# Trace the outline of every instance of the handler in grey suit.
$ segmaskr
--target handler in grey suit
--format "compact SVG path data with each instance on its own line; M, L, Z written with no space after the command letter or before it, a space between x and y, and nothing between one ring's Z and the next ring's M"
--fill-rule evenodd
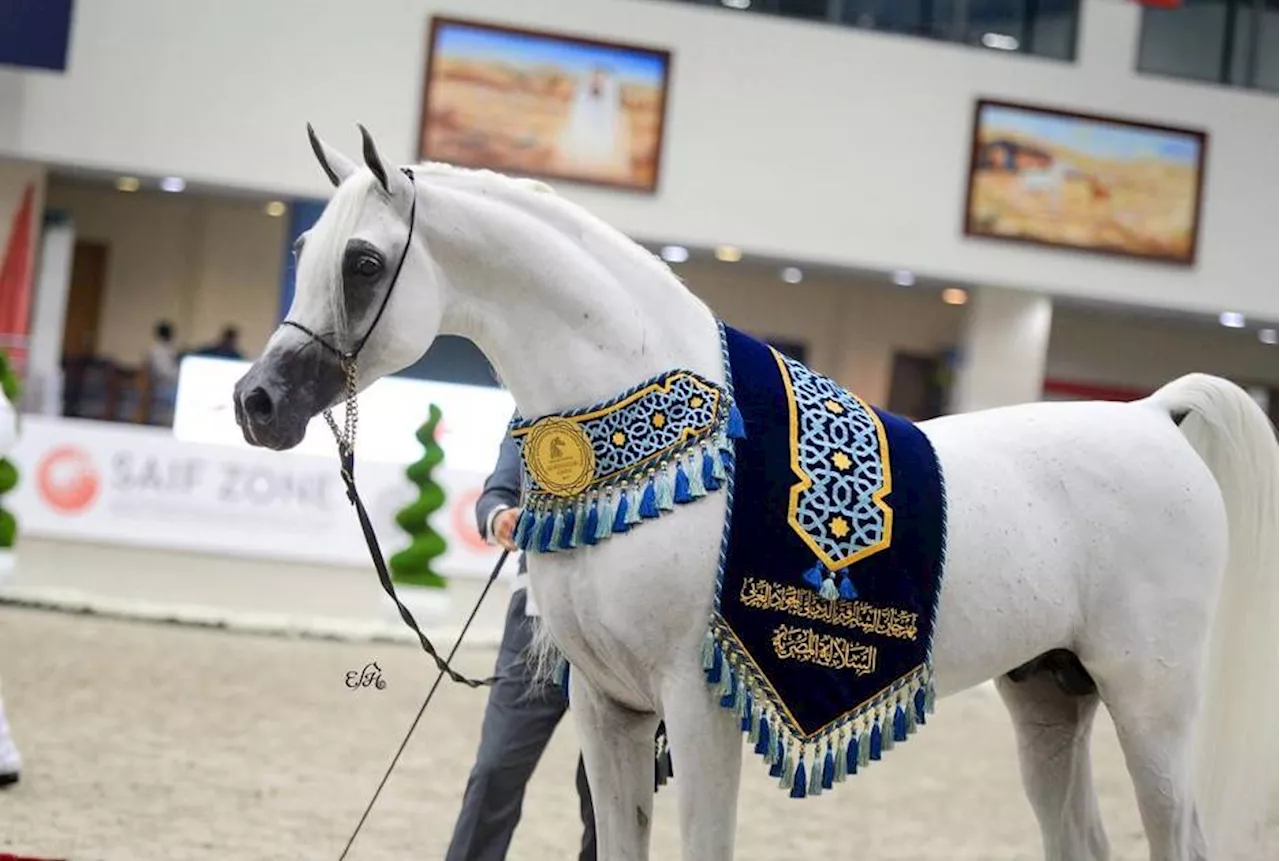
M490 688L476 761L470 774L446 861L503 861L520 817L525 787L568 704L559 687L551 683L535 683L525 653L531 641L531 616L538 614L529 599L525 559L521 553L516 582L509 605L495 673L501 678ZM509 434L503 440L495 469L488 478L476 505L477 526L487 541L511 549L520 498L521 470L519 451ZM597 855L593 811L584 765L579 756L576 779L584 830L579 857L580 861L595 861Z

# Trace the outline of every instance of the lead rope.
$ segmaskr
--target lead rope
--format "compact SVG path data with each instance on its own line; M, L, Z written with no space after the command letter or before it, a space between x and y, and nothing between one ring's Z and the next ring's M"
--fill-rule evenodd
M438 674L339 857L339 861L344 861L440 684L445 677L472 688L492 685L497 679L497 675L478 681L454 671L451 664L491 587L499 575L509 553L504 549L447 656L442 659L429 639L423 634L409 610L400 602L386 567L374 529L356 488L354 474L354 450L358 421L357 368L354 356L343 356L342 361L346 382L343 426L341 430L330 408L324 410L323 415L336 441L341 461L341 472L349 500L355 507L372 560L384 589L395 603L403 620L418 636L421 646L433 659L438 669Z
M449 659L441 658L433 644L420 629L411 613L398 599L372 524L355 485L354 470L354 450L358 418L357 393L357 369L355 357L344 355L342 364L346 379L346 394L343 426L341 431L330 407L322 412L337 442L341 464L341 474L349 500L356 510L368 549L382 586L395 604L403 621L415 632L423 649L434 661L438 669L453 681L474 688L492 685L497 679L496 675L481 679L474 679L456 672L452 667Z

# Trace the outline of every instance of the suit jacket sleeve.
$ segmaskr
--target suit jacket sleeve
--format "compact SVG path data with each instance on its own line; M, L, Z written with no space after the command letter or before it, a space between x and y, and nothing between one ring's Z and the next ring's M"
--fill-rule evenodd
M520 502L522 471L519 452L514 439L509 434L504 436L494 470L486 480L481 494L476 503L477 529L487 541L489 537L486 528L491 512L498 507L518 507Z

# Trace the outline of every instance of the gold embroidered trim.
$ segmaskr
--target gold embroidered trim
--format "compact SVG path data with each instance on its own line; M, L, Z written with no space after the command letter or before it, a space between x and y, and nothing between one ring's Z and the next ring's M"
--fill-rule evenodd
M743 581L739 597L744 606L753 609L781 611L797 617L904 640L918 639L917 613L889 607L877 607L861 601L827 600L809 588L776 584L762 579L747 577Z

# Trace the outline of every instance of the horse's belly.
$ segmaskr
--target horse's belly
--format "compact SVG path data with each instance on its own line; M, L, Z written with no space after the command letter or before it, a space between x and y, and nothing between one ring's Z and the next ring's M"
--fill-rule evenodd
M1206 468L1169 419L1147 408L1126 404L1039 404L953 416L921 424L938 454L947 488L947 555L933 651L939 694L953 693L1001 674L1052 648L1075 648L1086 619L1125 594L1122 590L1161 589L1163 572L1176 565L1212 565L1216 543L1195 527L1213 523L1216 489Z

